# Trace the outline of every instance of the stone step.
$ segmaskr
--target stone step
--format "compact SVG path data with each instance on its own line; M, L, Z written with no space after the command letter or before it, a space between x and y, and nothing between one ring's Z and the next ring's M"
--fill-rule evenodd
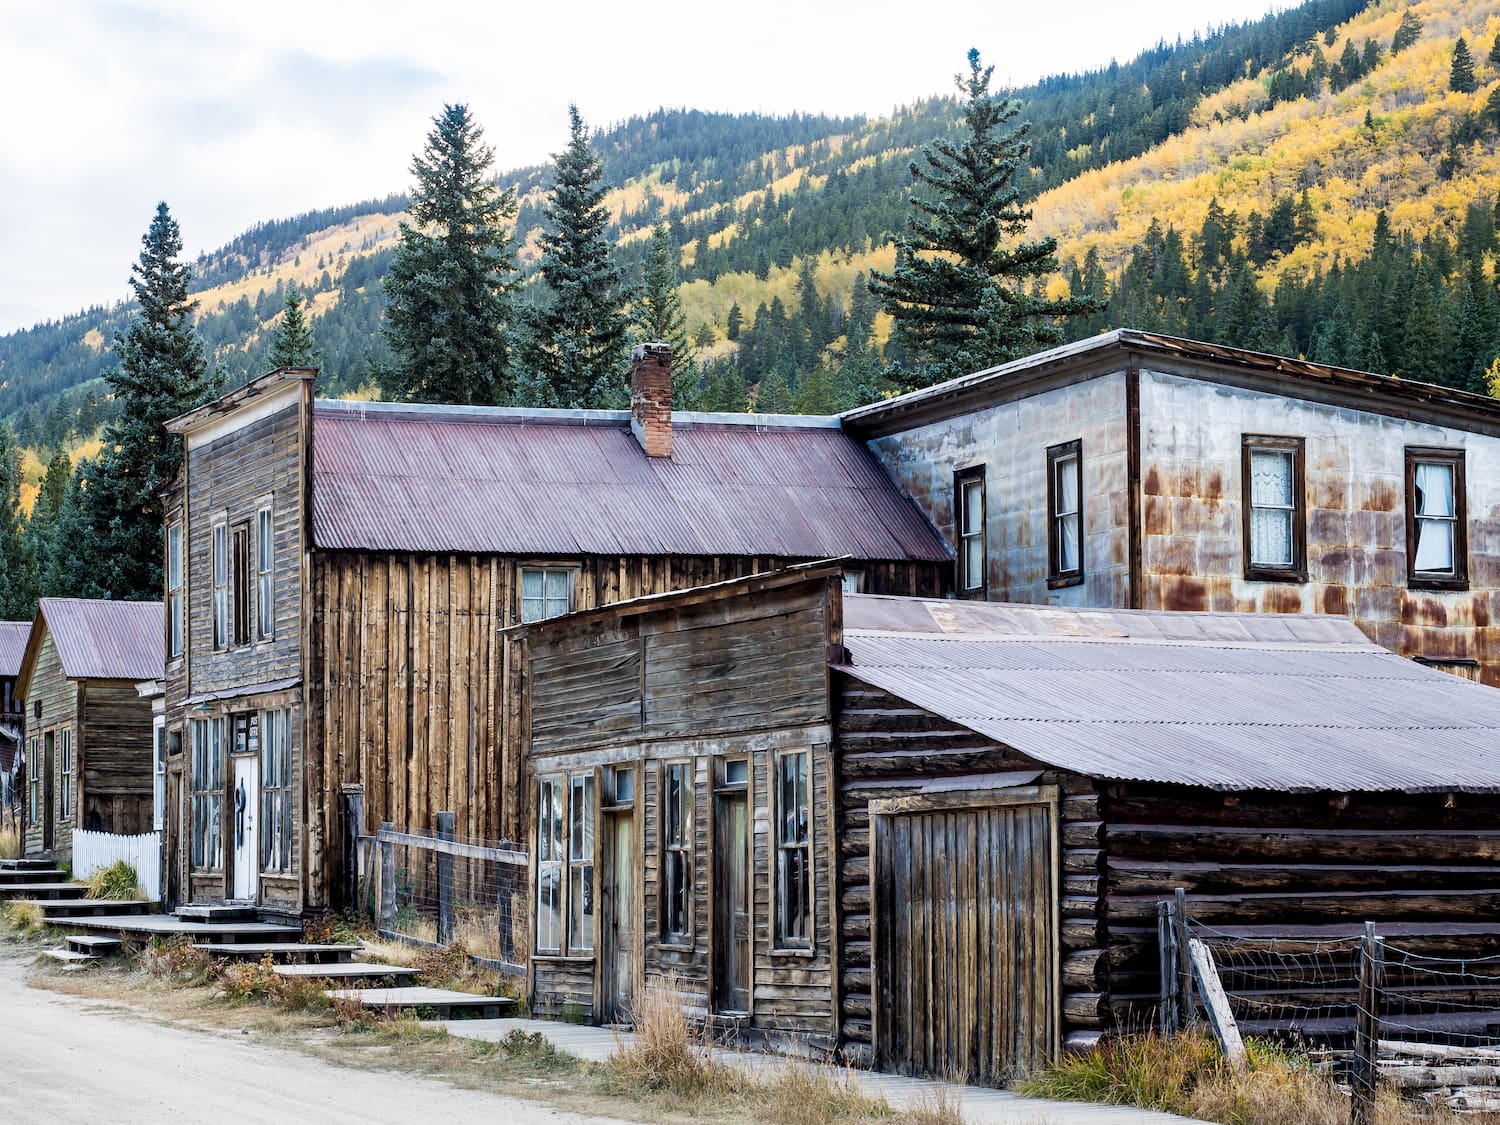
M220 957L243 960L260 960L269 955L275 963L321 964L346 964L363 951L363 946L340 944L285 942L212 943L201 942L194 945L193 949Z
M66 937L66 945L71 950L98 957L112 955L121 951L122 943L118 938L99 935L75 934Z
M278 964L272 969L280 977L303 979L326 979L332 981L358 982L387 981L396 986L408 985L419 975L419 970L410 967L364 962L350 962L339 964Z
M148 914L156 904L143 900L114 900L79 898L59 901L44 901L40 903L44 916L49 922L102 915L126 916Z
M336 1000L357 1001L364 1009L388 1013L422 1009L431 1013L431 1018L442 1019L455 1018L455 1013L490 1018L498 1018L513 1011L516 1005L515 1000L505 997L484 996L429 987L414 987L334 989L325 990L325 995Z
M0 900L24 898L39 900L64 900L84 898L88 892L88 887L81 883L67 882L46 882L6 886L0 886Z
M219 923L257 921L259 917L257 908L253 905L231 904L197 904L180 906L175 912L176 917L184 921Z

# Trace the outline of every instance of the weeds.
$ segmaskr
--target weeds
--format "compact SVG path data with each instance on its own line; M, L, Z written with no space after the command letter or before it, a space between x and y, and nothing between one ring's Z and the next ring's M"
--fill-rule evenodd
M424 984L436 988L444 988L487 995L510 995L501 974L478 965L471 957L464 946L457 942L448 946L426 950L417 955L411 965L420 972Z
M797 1060L790 1059L768 1080L764 1081L759 1092L764 1099L764 1112L767 1119L779 1125L844 1125L891 1118L891 1110L884 1098L867 1094L857 1088L849 1071L839 1072L830 1068L810 1066ZM931 1125L948 1125L934 1118Z
M94 872L87 881L89 898L122 901L145 898L144 893L138 884L138 875L134 867L123 859Z
M318 980L302 977L284 977L276 973L272 959L269 954L260 961L214 962L213 971L220 984L222 998L237 1003L255 1000L271 1001L288 1011L311 1011L328 1008L330 1002Z
M213 960L205 951L195 949L191 937L181 936L167 939L153 938L140 954L140 965L147 974L157 979L184 985L198 985L206 983L213 978Z
M35 935L46 927L46 919L42 906L38 901L29 899L15 899L0 906L0 914L7 928L18 936L27 937Z
M361 944L373 935L368 920L356 912L345 912L338 914L329 914L305 924L301 941L316 944Z
M671 978L648 985L637 999L633 1042L621 1045L606 1063L609 1077L623 1091L669 1094L681 1098L693 1098L715 1089L737 1092L745 1081L739 1073L715 1061L705 1036L689 1024L676 980Z
M19 824L14 819L0 826L0 860L18 859L21 854L21 840Z

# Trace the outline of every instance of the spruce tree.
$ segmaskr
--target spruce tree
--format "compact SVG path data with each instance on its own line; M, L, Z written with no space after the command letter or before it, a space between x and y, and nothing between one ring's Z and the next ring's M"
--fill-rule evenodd
M1468 94L1475 92L1477 85L1472 57L1465 39L1461 34L1455 43L1450 70L1449 87L1452 91Z
M268 361L271 368L315 366L318 360L310 326L304 312L304 297L294 282L286 286L282 317L272 334Z
M394 358L377 375L389 399L485 405L507 400L511 390L510 341L513 291L518 283L515 250L508 225L517 213L514 189L501 190L491 177L493 151L482 143L483 132L463 104L445 105L411 167L415 180L409 222L401 224L398 245L383 287L389 299L383 331Z
M1488 54L1488 61L1491 66L1500 66L1500 33L1497 33L1493 41Z
M637 334L643 341L667 343L672 347L673 403L679 409L690 409L698 388L698 373L681 306L679 293L678 252L672 242L667 224L658 222L653 228L642 281L633 308L633 317Z
M626 400L627 328L621 268L614 259L604 198L603 169L576 105L570 105L570 139L567 148L556 156L555 182L546 207L546 231L541 235L539 270L546 292L528 327L526 370L518 381L517 402L527 406L597 408L620 406Z
M23 532L20 507L20 452L9 424L0 422L0 577L0 620L16 621L32 619L39 590L34 555Z
M1402 18L1392 40L1391 51L1393 55L1414 44L1420 36L1423 28L1422 21L1411 8L1407 7L1404 11Z
M91 472L92 485L81 498L91 531L82 539L63 538L67 551L90 550L89 564L95 568L92 597L154 600L162 597L162 506L158 491L178 472L182 458L181 442L165 432L164 423L211 398L218 388L192 319L196 303L188 298L189 268L177 260L182 248L179 227L162 202L142 240L143 248L130 280L139 308L115 343L118 365L105 376L119 403L119 415L104 433L104 447Z
M964 127L961 144L944 139L929 143L908 169L916 184L906 231L897 237L897 265L891 274L874 272L868 287L895 321L892 341L903 358L895 364L891 375L905 387L927 386L1026 354L1062 338L1054 318L1090 311L1086 301L1051 301L1034 295L1030 283L1058 271L1055 239L1002 244L1024 234L1032 212L1021 205L1016 176L1028 151L1029 123L1018 122L1019 107L1008 98L990 92L992 68L982 67L978 50L969 51L969 76L959 75Z
M46 584L57 542L56 528L72 473L72 462L65 452L58 450L49 461L40 489L26 524L26 537L35 562L41 594L50 596L54 591Z

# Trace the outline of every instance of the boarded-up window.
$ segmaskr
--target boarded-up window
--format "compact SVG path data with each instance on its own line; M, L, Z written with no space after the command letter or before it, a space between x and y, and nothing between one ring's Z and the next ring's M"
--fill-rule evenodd
M810 948L812 943L812 822L809 751L798 751L778 755L777 760L777 829L776 920L775 945L779 948Z
M60 733L59 744L59 815L62 820L68 820L73 814L73 778L74 772L72 746L72 732L70 727L63 727Z
M1264 581L1303 581L1306 577L1306 532L1304 446L1302 438L1256 435L1242 436L1242 473L1243 543L1246 579Z
M983 466L960 471L955 476L955 522L958 541L958 590L962 596L983 597L986 589L985 491Z
M261 793L260 827L261 866L263 871L288 871L292 869L293 786L292 781L292 711L285 709L262 711L260 729Z
M242 524L234 529L233 538L233 641L237 646L249 643L251 627L249 575L250 562L249 524Z
M692 842L693 768L690 762L668 764L663 771L662 790L662 858L661 901L662 939L669 943L689 944L692 939L691 897L692 893Z
M227 648L229 638L228 589L229 561L228 530L226 524L220 523L212 527L212 598L213 620L213 643L215 649Z
M574 571L568 568L523 568L521 572L521 622L526 623L540 621L571 612L573 599Z
M1082 521L1082 505L1081 440L1076 440L1047 449L1049 528L1049 587L1056 588L1082 583L1084 575Z
M274 532L271 507L265 506L258 511L256 548L257 556L257 637L261 640L272 639L275 629L274 579Z
M563 834L563 787L561 778L543 780L539 783L537 861L537 952L542 953L558 953L562 949Z
M191 731L191 757L192 827L191 856L193 866L198 869L222 869L222 820L227 720L223 717L193 720Z
M174 524L167 530L167 580L168 656L173 659L182 656L184 642L182 528Z
M1408 583L1414 588L1467 588L1467 549L1464 456L1460 450L1409 448L1406 452Z
M568 883L569 915L568 950L571 954L592 950L594 943L594 920L595 914L593 889L595 833L595 793L593 776L588 774L572 777L569 790L569 879Z

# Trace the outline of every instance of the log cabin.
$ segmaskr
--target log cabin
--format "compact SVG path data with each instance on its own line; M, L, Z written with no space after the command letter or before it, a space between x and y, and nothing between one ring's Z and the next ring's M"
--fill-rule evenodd
M1393 655L1342 617L1085 609L846 594L837 568L815 566L594 608L523 628L531 672L529 773L535 935L526 982L533 1011L616 1022L648 984L672 987L694 1017L739 1040L832 1054L890 1069L997 1083L1045 1064L1063 1045L1148 1025L1159 994L1156 904L1185 887L1195 918L1226 931L1356 933L1367 919L1455 956L1500 953L1500 761L1500 692Z
M22 700L15 687L31 626L28 622L0 622L0 826L12 823L19 824L19 808L18 769L23 761L22 742L24 711Z
M1500 687L1500 400L1447 388L1132 330L1119 330L842 414L842 418L957 549L956 591L960 597L1080 607L1346 615L1385 648L1462 676Z
M72 835L76 828L127 835L149 831L152 819L152 722L150 705L141 701L134 687L139 680L161 675L163 606L155 602L119 602L64 598L42 598L30 629L16 685L25 707L26 764L23 853L68 863L72 856Z
M951 552L929 522L833 418L697 414L670 409L670 348L645 344L635 350L630 411L530 410L317 400L311 368L274 371L170 423L186 457L166 500L165 884L189 904L249 904L266 913L297 916L335 909L348 898L348 840L385 822L417 832L432 830L437 811L453 811L460 838L493 842L520 836L525 675L510 625L829 556L846 558L850 584L873 591L941 596L951 573ZM363 823L345 824L343 796L353 788L362 792Z

